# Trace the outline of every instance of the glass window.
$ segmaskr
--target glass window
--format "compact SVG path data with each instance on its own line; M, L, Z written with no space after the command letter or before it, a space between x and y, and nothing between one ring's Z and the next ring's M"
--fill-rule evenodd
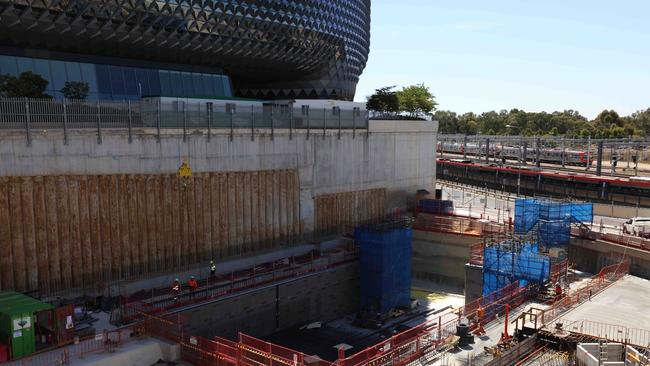
M118 66L113 66L109 66L110 83L113 95L115 96L119 95L121 96L125 94L125 85L123 76L122 67ZM118 97L118 99L123 99L122 97Z
M7 74L14 76L18 75L16 60L16 58L12 56L6 56L0 55L0 74L4 75Z
M111 81L110 76L109 69L107 65L96 65L95 67L97 78L98 90L102 97L108 95L112 94L111 84L110 81Z
M217 96L214 90L214 85L212 84L212 80L211 75L207 74L202 74L202 79L204 92L207 98L208 97L213 97Z
M194 96L194 91L192 79L191 74L188 72L182 72L183 92L182 96L186 97L190 97Z
M223 95L227 97L232 97L232 93L230 84L230 80L228 76L223 75L221 76L223 83L224 93Z
M139 98L139 90L138 83L136 77L135 69L131 67L122 67L123 71L125 88L125 94L129 95L138 96Z
M161 78L160 74L158 70L148 69L147 72L147 77L149 84L149 95L156 96L160 96L161 94Z
M24 72L30 71L34 72L34 70L33 59L30 58L16 57L17 66L18 70L18 74L20 74Z
M66 69L67 73L67 81L82 81L81 71L80 66L80 64L75 62L65 62Z
M224 92L223 83L220 75L211 75L213 86L215 92L215 96L224 96Z
M66 81L68 80L66 72L65 63L61 61L51 60L51 67L53 83L53 89L58 93L64 86Z
M196 97L204 97L207 95L204 91L202 79L201 76L203 75L199 73L192 73L192 78L194 89L194 93L192 94Z
M173 96L171 85L172 80L170 72L165 70L160 70L159 72L160 82L161 96Z
M96 74L95 65L86 63L81 63L80 66L81 70L82 80L87 83L89 87L89 91L90 95L97 94L99 91Z
M54 91L54 86L51 74L50 65L49 60L39 59L34 59L34 72L40 75L49 82L46 89L48 94L53 95Z
M136 75L136 79L138 90L138 96L147 96L151 95L147 77L147 70L145 69L139 68L135 68L134 70Z
M174 96L176 97L183 96L182 82L181 73L176 71L170 71L170 80L171 78L170 92L168 96Z

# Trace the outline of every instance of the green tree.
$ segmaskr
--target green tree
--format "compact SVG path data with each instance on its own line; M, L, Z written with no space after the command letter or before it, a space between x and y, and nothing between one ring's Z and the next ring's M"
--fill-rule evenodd
M461 133L460 125L458 116L455 112L447 111L436 111L433 115L433 119L439 121L439 132L442 133L452 134L457 133Z
M66 99L83 100L87 98L89 94L89 87L88 83L84 82L76 81L66 81L63 88L60 90Z
M393 91L396 86L389 86L377 89L376 89L374 94L368 97L367 96L367 101L366 106L368 110L381 113L395 113L399 112L399 101L397 96L397 92Z
M416 117L422 114L429 114L434 111L437 104L434 96L424 84L416 84L404 88L396 93L399 101L399 106L401 111L408 112L411 117Z
M43 77L30 71L21 73L18 77L16 77L9 75L3 75L0 81L0 95L8 97L17 97L40 98L49 98L50 96L45 93L48 83Z
M613 110L603 110L594 120L593 122L596 128L601 129L609 129L613 125L620 127L623 127L623 120L619 116L617 112Z

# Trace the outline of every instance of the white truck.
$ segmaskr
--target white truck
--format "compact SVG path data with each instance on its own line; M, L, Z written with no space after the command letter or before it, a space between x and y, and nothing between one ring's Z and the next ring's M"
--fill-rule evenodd
M650 238L650 217L635 217L626 221L623 225L623 232L628 234L645 238Z

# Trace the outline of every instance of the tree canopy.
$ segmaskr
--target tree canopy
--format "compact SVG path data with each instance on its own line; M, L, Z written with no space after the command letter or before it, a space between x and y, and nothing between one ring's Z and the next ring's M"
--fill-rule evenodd
M0 96L11 97L45 98L51 97L45 93L48 83L48 81L41 76L30 71L27 71L22 73L17 77L10 75L0 75Z
M435 109L437 104L433 95L424 84L417 84L415 85L408 86L397 92L397 96L399 101L399 105L401 110L409 113L412 118L424 114L428 114Z
M408 113L409 117L414 118L430 114L435 108L437 104L434 96L424 84L418 84L405 87L398 91L393 91L397 86L389 86L377 89L374 94L367 98L366 108L371 111L381 114L385 114L396 115L403 112Z
M613 138L633 136L650 136L650 108L643 111L638 111L629 116L622 117L616 112L612 110L604 110L597 117L590 121L575 110L556 111L551 113L545 112L527 112L517 109L485 112L478 115L470 112L460 115L451 111L436 111L433 115L433 119L439 121L439 133L482 134L515 135L564 135L568 137L584 137L591 136L595 138Z
M374 94L368 97L366 105L367 109L378 112L383 113L395 113L399 112L400 108L399 101L396 92L392 90L397 86L388 86L382 88L376 89Z
M89 87L88 83L84 82L76 81L66 81L64 87L60 90L66 99L70 99L83 100L87 98L89 94Z

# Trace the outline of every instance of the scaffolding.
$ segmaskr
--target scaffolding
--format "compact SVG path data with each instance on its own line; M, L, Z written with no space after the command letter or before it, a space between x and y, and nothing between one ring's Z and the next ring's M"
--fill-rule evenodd
M518 199L515 203L515 222L514 229L516 234L525 234L532 231L536 231L541 249L545 252L551 251L555 248L566 251L570 240L571 230L571 226L574 225L585 227L592 223L593 219L593 205L589 203L566 202L543 199Z
M355 229L355 241L360 248L360 305L362 312L377 314L388 314L391 310L401 307L406 307L410 306L412 233L412 220L408 218L403 218L362 226Z
M536 284L541 285L549 279L551 270L551 262L549 257L544 255L539 252L539 247L535 240L533 235L525 236L513 236L509 239L493 242L484 247L483 260L483 294L486 295L504 287L514 282L518 282L520 286L525 286L528 284Z
M564 257L568 251L572 225L585 226L593 220L593 204L534 199L518 199L515 203L515 212L514 233L507 237L503 236L489 239L483 247L483 294L491 293L509 284L516 282L523 286L527 284L534 284L541 285L557 276L552 276L552 267L563 262Z

